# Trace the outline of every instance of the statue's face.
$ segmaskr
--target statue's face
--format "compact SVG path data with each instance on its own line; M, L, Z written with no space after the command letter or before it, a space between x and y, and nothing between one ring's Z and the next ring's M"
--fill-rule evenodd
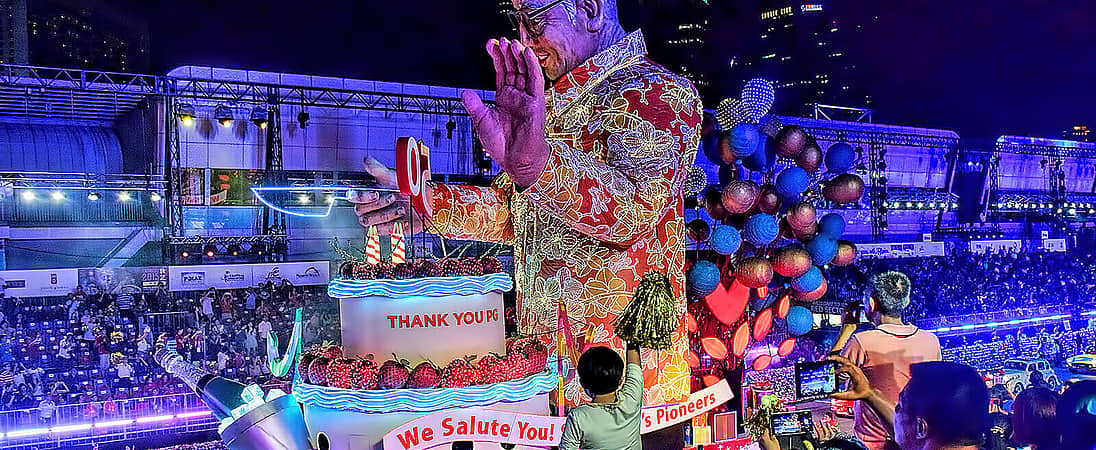
M578 23L583 20L576 15L574 0L565 0L550 7L547 11L523 24L519 28L522 43L532 48L536 55L547 79L556 80L581 64L592 55L591 48L592 36ZM529 13L550 3L550 0L512 0L515 9Z

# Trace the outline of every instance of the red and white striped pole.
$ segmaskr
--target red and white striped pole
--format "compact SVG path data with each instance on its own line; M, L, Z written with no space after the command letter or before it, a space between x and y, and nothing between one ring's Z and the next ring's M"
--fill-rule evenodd
M368 231L367 242L365 250L366 262L369 264L376 265L380 263L380 258L381 254L379 236L376 226L371 226Z
M398 222L393 225L391 237L390 237L392 249L392 263L397 264L406 263L406 247L402 225Z

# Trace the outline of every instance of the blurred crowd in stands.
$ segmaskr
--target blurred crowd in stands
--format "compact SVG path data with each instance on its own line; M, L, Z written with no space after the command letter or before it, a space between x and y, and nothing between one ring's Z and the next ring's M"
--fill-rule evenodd
M264 383L271 380L265 346L268 331L275 331L287 340L296 307L308 307L305 342L335 338L314 333L338 329L319 325L338 322L332 307L322 308L326 295L324 286L299 287L284 281L269 282L248 289L195 292L169 292L163 285L151 292L131 294L88 293L82 285L65 297L30 298L0 297L0 410L31 410L25 414L49 424L60 407L77 407L86 421L133 412L173 411L182 406L178 394L190 392L188 388L157 365L151 358L157 338L163 334L181 355L213 372L244 382Z
M1013 253L979 254L960 252L947 257L892 259L866 259L844 268L832 268L828 279L832 298L843 300L862 298L868 277L892 269L909 275L914 287L910 307L905 318L915 322L919 319L1066 305L1093 307L1096 303L1096 258L1090 253Z

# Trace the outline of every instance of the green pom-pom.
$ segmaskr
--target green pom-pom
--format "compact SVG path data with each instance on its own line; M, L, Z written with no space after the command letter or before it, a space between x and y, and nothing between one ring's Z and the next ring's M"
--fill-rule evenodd
M660 350L670 349L672 345L672 334L678 327L681 315L672 292L669 280L664 274L657 272L647 273L637 287L632 300L624 309L614 322L615 333L625 341L636 344L642 347Z

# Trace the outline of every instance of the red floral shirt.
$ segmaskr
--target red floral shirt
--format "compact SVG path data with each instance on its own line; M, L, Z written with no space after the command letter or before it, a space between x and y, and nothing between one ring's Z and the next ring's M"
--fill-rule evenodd
M612 322L630 299L635 287L646 273L657 270L668 275L684 312L684 257L683 184L698 147L702 107L691 83L649 60L641 32L636 31L575 69L553 84L548 101L546 133L552 152L544 171L533 185L519 192L505 173L490 187L438 185L433 188L433 231L452 238L497 242L513 245L520 332L543 333L559 329L560 309L565 308L576 353L585 345L606 345L623 350L623 344L612 332ZM671 351L644 351L645 403L653 405L682 400L690 393L690 371L684 359L688 338L681 324ZM571 378L565 389L568 404L577 404L583 394L576 379Z

